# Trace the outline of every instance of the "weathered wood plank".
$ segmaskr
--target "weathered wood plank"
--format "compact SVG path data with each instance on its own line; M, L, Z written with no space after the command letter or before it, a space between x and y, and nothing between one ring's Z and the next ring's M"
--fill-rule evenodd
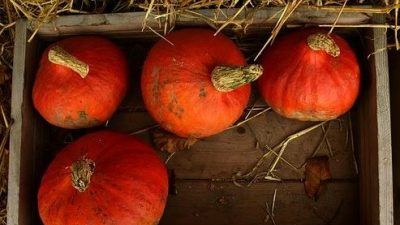
M51 37L67 35L96 33L110 36L113 35L122 35L126 34L145 37L151 36L155 36L148 28L142 33L143 21L145 17L145 12L136 12L134 13L121 13L109 14L83 15L61 16L50 23L42 25L38 32L41 37ZM337 12L322 10L309 9L306 7L301 7L295 11L287 21L288 24L329 24L334 22L337 17ZM251 24L247 29L258 28L265 28L275 24L279 18L279 12L283 9L280 7L270 7L261 9L247 9L237 16L238 21L247 19L252 17ZM196 10L183 12L181 16L177 16L176 23L177 26L202 26L207 25L207 21L193 17L194 13L203 15L205 17L212 18L218 21L225 21L224 13L229 17L235 14L237 9L223 9L224 14L215 12L217 11L210 9ZM362 13L353 13L343 12L338 22L340 24L357 24L368 23L371 17L370 15ZM158 32L162 32L163 28L158 25L154 20L149 19L146 23ZM215 14L219 17L214 18Z
M387 51L384 51L375 55L374 56L375 63L370 64L375 68L376 73L377 95L377 108L378 158L378 168L379 200L380 214L379 216L380 224L390 225L393 224L393 187L392 164L392 157L390 113L389 76ZM385 29L374 29L374 50L377 51L387 47L386 34ZM376 16L375 22L385 22L385 16Z
M307 197L302 183L258 183L249 188L242 189L237 187L230 183L214 183L207 181L179 181L176 183L177 195L169 197L166 210L162 219L160 225L185 225L189 224L236 225L249 225L272 224L272 222L265 223L266 215L266 201L272 208L274 190L277 190L274 213L276 225L321 225L330 224L334 225L353 224L357 224L358 207L357 188L357 184L348 182L342 183L329 183L326 190L318 201L315 202Z
M369 77L364 77L364 90L360 98L360 110L358 115L359 133L358 143L360 155L360 195L361 219L361 224L366 225L389 225L393 224L393 202L392 169L392 153L391 144L390 121L389 84L388 67L386 45L386 30L377 28L370 33L374 36L369 44L369 53L374 52L369 61L371 73ZM385 16L374 16L374 22L385 22Z
M177 178L182 179L227 179L231 178L233 174L239 171L245 172L249 170L266 151L256 147L258 141L261 147L265 145L273 146L277 144L287 136L314 124L285 119L273 112L268 112L252 120L246 125L239 128L228 130L220 134L201 140L193 146L191 150L177 153L168 163L168 167L175 170ZM346 144L346 123L342 122L342 127L340 127L338 122L332 122L328 134L328 139L334 155L330 159L330 166L333 177L339 179L356 177L350 141ZM300 167L312 154L321 141L323 136L323 132L320 128L292 142L285 151L284 158L290 162L296 167ZM109 123L109 128L125 132L132 132L156 124L146 112L125 112L123 113L117 113ZM276 174L283 179L303 179L304 167L297 171L286 164L281 162L278 166ZM327 145L323 144L317 155L329 155ZM151 142L150 134L141 135L148 141ZM264 168L266 168L273 159L272 154Z
M177 177L189 179L226 178L231 178L233 174L239 171L245 172L250 170L251 168L266 151L256 147L257 141L262 145L275 146L287 136L307 127L307 123L292 121L283 118L272 112L271 112L252 120L247 126L227 131L221 134L206 139L194 145L191 151L178 153L170 162L169 167L175 170ZM345 148L345 133L339 131L338 126L330 130L329 138L335 152L335 156L330 159L330 167L334 178L350 178L355 176L351 154L350 150ZM321 130L316 130L294 141L287 148L283 157L295 166L300 167L312 153L322 138L323 134ZM282 179L302 179L304 172L303 168L297 171L281 161L277 167L276 175ZM267 169L274 157L272 155L266 162L264 169ZM321 148L320 153L327 155L326 148ZM253 125L264 128L262 131L255 129Z
M31 101L31 88L33 81L33 74L36 68L37 48L38 43L35 38L31 43L26 43L29 33L27 29L27 24L23 19L16 22L16 34L14 50L14 60L12 90L11 105L11 116L13 120L10 136L9 176L8 183L8 206L7 225L26 225L31 224L34 219L33 214L35 206L36 195L34 190L37 177L34 167L37 159L37 155L35 155L35 146L36 142L34 134L36 121Z

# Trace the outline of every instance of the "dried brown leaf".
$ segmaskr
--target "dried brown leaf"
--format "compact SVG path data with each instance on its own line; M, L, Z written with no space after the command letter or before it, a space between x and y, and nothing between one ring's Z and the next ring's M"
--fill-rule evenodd
M153 141L155 145L158 149L162 151L166 151L170 153L178 152L179 151L186 150L190 149L191 146L196 143L198 139L194 138L185 138L179 137L173 134L166 131L159 129L157 129L153 131Z
M305 170L305 182L304 182L306 194L311 198L315 200L317 200L324 190L326 186L325 181L331 178L331 173L329 167L329 158L326 156L318 156L320 157L316 157L308 159L306 163Z

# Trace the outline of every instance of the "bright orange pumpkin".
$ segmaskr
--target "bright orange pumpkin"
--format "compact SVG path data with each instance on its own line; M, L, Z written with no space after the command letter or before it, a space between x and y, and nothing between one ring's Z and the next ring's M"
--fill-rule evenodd
M38 195L38 206L41 219L45 225L111 225L152 225L158 224L165 207L168 191L168 178L166 168L150 146L132 136L108 131L100 131L82 137L63 149L52 162L43 176Z
M60 127L74 129L91 127L102 124L110 118L124 97L128 83L128 68L124 53L114 44L105 38L92 36L80 36L62 40L51 45L44 51L36 77L33 89L33 98L34 106L45 119L50 123Z
M219 133L231 125L239 118L247 104L249 99L251 88L247 83L257 78L262 73L262 69L255 65L246 66L245 59L241 52L230 39L221 34L214 36L214 31L206 29L183 29L169 34L165 37L170 43L164 40L158 41L149 52L142 71L142 93L146 107L154 119L165 129L182 137L200 138Z
M264 73L258 81L261 94L267 103L278 113L286 117L300 120L311 121L322 121L336 118L349 110L354 103L359 93L360 79L360 71L356 56L352 49L344 39L335 34L327 35L327 31L315 29L306 29L290 33L277 41L271 48L266 50L261 63L264 68Z

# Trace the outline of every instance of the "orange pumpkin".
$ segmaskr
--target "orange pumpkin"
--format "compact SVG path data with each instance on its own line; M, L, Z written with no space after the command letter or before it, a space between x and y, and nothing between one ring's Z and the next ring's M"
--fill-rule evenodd
M261 94L269 105L278 113L286 117L300 120L313 121L320 121L334 119L348 111L354 103L359 93L360 79L360 70L355 54L346 41L337 35L333 34L327 36L327 31L314 29L306 29L300 31L294 32L287 35L278 40L271 48L266 51L262 59L262 64L264 68L264 73L258 81Z
M141 84L142 88L142 93L146 107L154 119L165 129L182 137L189 137L200 138L219 133L234 123L241 115L248 102L251 88L247 83L253 81L262 73L262 69L256 65L245 66L245 59L241 52L230 39L221 34L214 36L214 31L206 29L183 29L169 34L165 37L169 42L162 40L158 41L148 54L143 68Z
M128 69L126 60L122 51L114 44L105 38L92 36L83 36L79 37L74 37L62 40L51 45L44 51L36 77L33 89L33 102L35 107L44 118L50 123L57 126L71 129L92 127L103 123L109 119L117 108L124 96L127 88L128 80Z
M132 136L108 131L101 131L84 136L64 148L56 157L50 165L44 175L38 192L38 206L41 219L45 225L111 225L156 225L161 218L165 206L168 192L168 178L165 166L154 152L151 147Z

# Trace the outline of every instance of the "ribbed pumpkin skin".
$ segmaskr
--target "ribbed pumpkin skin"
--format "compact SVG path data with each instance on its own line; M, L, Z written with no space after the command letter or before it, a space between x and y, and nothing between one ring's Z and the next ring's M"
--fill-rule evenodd
M150 51L143 67L141 84L143 97L146 106L153 118L165 129L182 137L191 137L200 138L219 133L231 125L239 118L247 104L250 95L251 87L247 84L233 91L224 93L216 90L211 81L211 72L217 65L244 66L245 62L244 56L231 40L220 34L214 37L214 31L205 29L185 29L171 33L165 37L175 45L170 44L164 40L158 41Z
M168 178L165 166L160 160L151 147L132 136L106 131L101 131L84 136L63 149L49 166L41 182L38 197L38 204L41 219L45 225L147 225L153 225L157 224L162 215L166 203L168 188ZM95 169L88 188L83 192L78 192L71 184L71 166L73 162L82 158L84 156L95 161Z
M340 56L334 57L321 50L315 51L310 48L307 43L308 36L318 32L327 34L325 30L307 29L291 33L283 37L273 44L271 48L267 49L262 59L262 64L264 68L264 73L258 81L259 87L261 94L267 103L278 113L286 117L300 120L311 121L322 121L336 118L349 110L354 103L359 93L360 79L360 71L356 56L345 40L334 34L330 34L340 49Z
M33 89L33 98L34 106L45 119L50 123L56 126L73 129L92 127L103 123L110 118L122 100L126 92L128 81L128 68L124 53L117 46L105 38L92 36L82 36L65 39L55 43L72 55L83 62L89 65L89 73L85 78L81 78L78 73L64 66L55 64L49 61L48 56L49 49L54 45L49 46L43 53L39 69L37 73Z

